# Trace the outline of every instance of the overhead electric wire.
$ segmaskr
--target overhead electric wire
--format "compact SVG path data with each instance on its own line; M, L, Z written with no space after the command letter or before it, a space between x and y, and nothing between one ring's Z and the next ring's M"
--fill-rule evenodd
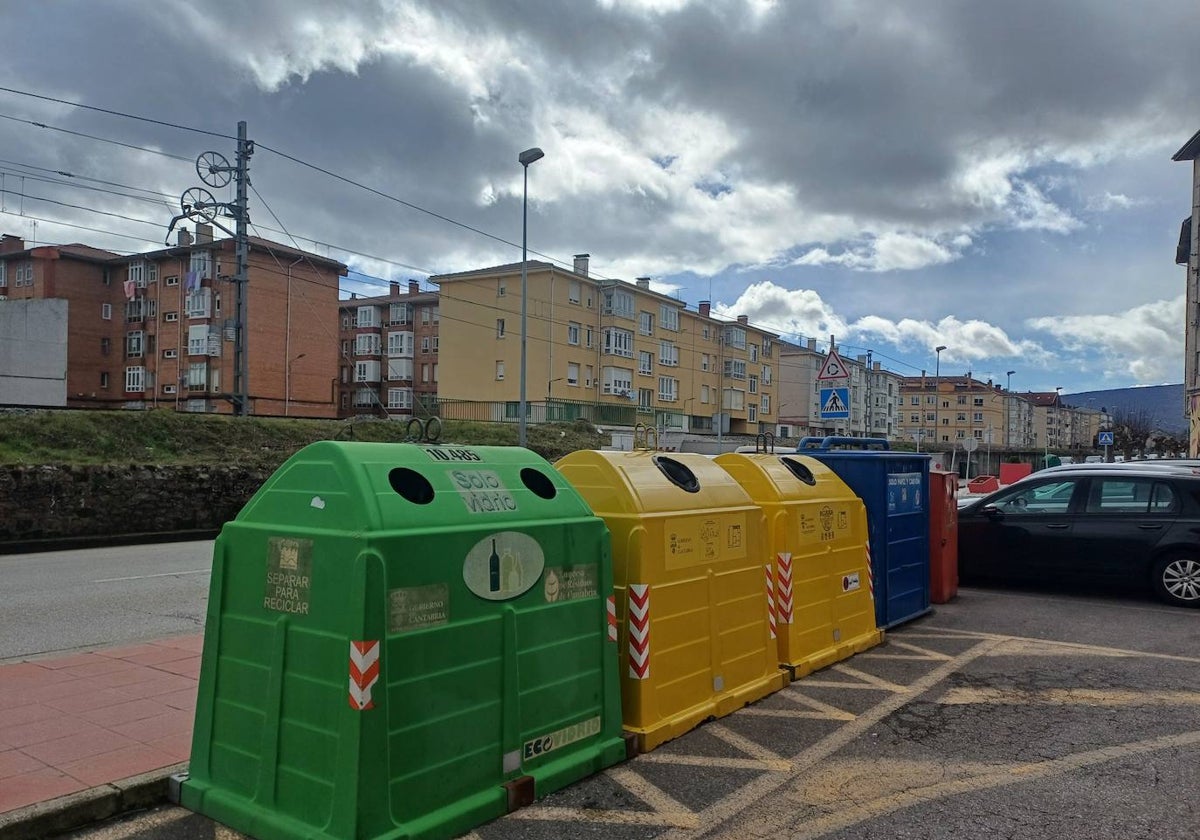
M7 87L0 87L0 92L4 92L106 114L172 128L236 141L238 137L203 129L182 125L170 122L103 108Z
M146 147L139 146L107 138L101 137L56 126L25 118L14 117L10 115L0 113L0 118L32 125L39 128L56 131L79 137L166 157L185 162L191 163L193 159Z

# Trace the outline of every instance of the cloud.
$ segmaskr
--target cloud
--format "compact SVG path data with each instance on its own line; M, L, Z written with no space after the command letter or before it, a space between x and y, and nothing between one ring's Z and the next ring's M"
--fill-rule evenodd
M834 254L823 248L813 248L792 261L794 265L803 266L840 265L849 268L875 272L918 269L950 262L958 258L963 248L972 242L968 235L959 235L952 238L945 245L921 236L897 232L891 232L880 235L864 245Z
M1013 338L1001 327L976 319L962 320L954 316L946 316L935 322L903 318L895 321L877 316L867 316L851 323L851 331L858 336L879 339L900 348L920 348L924 354L933 355L935 346L945 346L942 356L943 363L968 362L996 358L1021 358L1032 361L1040 360L1046 351L1035 342Z
M1050 333L1069 351L1095 353L1104 359L1107 374L1114 376L1129 376L1138 384L1158 384L1177 381L1181 378L1181 362L1183 354L1183 331L1185 297L1181 295L1175 298L1138 305L1116 314L1057 316L1032 318L1026 322L1029 328Z
M785 336L805 336L846 335L847 329L845 321L835 313L816 291L805 289L787 289L768 281L751 284L732 304L716 303L713 307L714 313L732 319L745 314L753 324L776 331Z

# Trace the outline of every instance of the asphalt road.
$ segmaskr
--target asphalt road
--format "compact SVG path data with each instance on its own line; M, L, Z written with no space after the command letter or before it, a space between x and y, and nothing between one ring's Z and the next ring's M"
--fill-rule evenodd
M469 833L469 840L550 840L580 838L679 840L765 838L852 840L983 840L1028 838L1062 840L1192 840L1200 823L1200 611L1165 607L1148 600L995 589L965 589L956 601L889 633L887 643L796 682L772 696ZM242 836L180 808L166 807L71 835L82 840L183 838L220 840Z
M213 542L199 541L10 555L0 555L0 661L14 657L104 645L112 645L197 632L203 629Z

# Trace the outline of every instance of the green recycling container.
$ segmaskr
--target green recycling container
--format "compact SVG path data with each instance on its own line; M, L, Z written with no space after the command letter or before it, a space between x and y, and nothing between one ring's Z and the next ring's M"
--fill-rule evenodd
M305 447L278 469L216 540L189 776L180 785L181 804L257 838L449 838L624 759L609 537L605 524L547 462L527 449L325 441Z

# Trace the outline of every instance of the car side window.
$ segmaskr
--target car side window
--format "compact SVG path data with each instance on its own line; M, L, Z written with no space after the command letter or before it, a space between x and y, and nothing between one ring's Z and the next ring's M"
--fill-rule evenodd
M1069 480L1053 481L1022 489L994 503L997 508L1007 514L1063 514L1067 512L1077 481L1073 479Z
M1137 479L1100 478L1094 480L1090 489L1087 507L1087 513L1124 514L1144 514L1148 513L1167 514L1178 511L1178 498L1168 483Z

